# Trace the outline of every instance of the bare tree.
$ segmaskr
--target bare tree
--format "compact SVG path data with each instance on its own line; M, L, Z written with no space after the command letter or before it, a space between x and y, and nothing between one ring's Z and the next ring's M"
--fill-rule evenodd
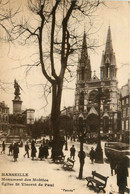
M17 20L10 17L11 30L8 30L9 38L11 41L18 40L21 44L25 44L32 43L36 45L38 56L34 64L28 64L28 70L34 66L41 66L41 70L44 76L51 86L52 99L51 118L51 125L53 132L54 142L53 149L54 157L60 155L62 151L59 132L59 121L61 100L62 98L63 84L65 76L66 70L71 74L70 68L71 68L72 56L73 58L75 53L81 46L81 32L78 28L78 26L86 17L90 26L91 26L91 19L93 14L101 3L100 0L91 1L85 0L28 0L28 9L26 12L26 16L21 16L21 13L18 13L20 19Z

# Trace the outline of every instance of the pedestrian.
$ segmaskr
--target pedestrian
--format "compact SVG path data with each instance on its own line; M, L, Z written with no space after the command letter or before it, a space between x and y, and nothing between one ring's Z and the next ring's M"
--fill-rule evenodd
M44 156L47 160L48 154L49 156L48 147L46 143L45 142L44 149Z
M95 157L95 152L93 147L91 147L91 149L89 153L90 159L92 164L93 164Z
M70 159L71 157L74 161L75 157L75 153L76 151L74 145L72 145L72 147L70 149Z
M44 157L44 148L42 143L41 146L39 148L39 154L38 159L39 157L41 161Z
M44 147L45 144L45 138L43 138L42 143Z
M9 155L12 155L13 147L13 143L11 143L8 148L9 148Z
M14 162L17 161L18 156L19 152L19 147L17 142L16 142L13 147L13 154Z
M108 159L108 160L110 164L111 172L112 177L113 175L113 170L115 173L115 170L117 162L116 158L111 155L110 155Z
M36 158L36 153L37 151L35 146L35 142L33 140L31 147L31 156L33 161L34 159L35 156Z
M4 153L5 155L5 142L3 141L2 145L2 149L1 154Z
M31 141L31 147L35 144L35 140L33 138Z
M29 147L28 142L26 142L25 147L25 151L24 158L27 154L28 159L29 157L29 152L30 148Z
M119 160L116 166L117 181L117 183L119 190L119 194L124 194L127 184L128 171L129 161L127 157L125 155L123 158Z

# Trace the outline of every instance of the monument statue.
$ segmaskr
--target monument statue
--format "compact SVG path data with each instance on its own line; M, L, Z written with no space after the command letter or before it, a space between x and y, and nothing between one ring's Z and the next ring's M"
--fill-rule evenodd
M15 99L20 100L20 95L19 97L20 93L20 88L21 88L17 81L16 82L16 78L14 81L14 86L15 90L14 95L15 93Z

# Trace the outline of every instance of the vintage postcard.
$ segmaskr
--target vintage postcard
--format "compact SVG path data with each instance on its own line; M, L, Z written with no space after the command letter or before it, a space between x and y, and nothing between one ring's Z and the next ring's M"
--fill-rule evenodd
M129 193L130 185L129 177L130 151L129 141L130 121L130 6L130 1L87 0L0 0L0 115L0 193L3 194L57 194L71 193L77 194L108 193L106 194Z

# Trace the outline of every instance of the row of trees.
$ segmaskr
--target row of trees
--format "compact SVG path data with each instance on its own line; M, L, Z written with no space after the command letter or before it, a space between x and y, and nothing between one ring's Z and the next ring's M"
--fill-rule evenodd
M52 136L53 135L53 131L51 130L50 123L50 119L49 118L42 121L39 119L40 120L35 120L34 124L33 125L29 125L28 128L30 128L30 131L33 138L39 138L43 135L48 135ZM71 117L65 116L60 116L59 123L59 130L60 128L59 132L61 137L67 135L67 136L71 136L73 133L73 121Z

